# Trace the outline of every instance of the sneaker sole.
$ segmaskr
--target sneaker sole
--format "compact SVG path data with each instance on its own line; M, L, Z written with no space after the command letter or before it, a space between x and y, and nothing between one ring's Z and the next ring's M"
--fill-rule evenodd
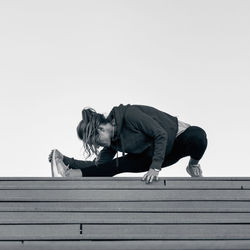
M58 172L56 163L55 158L55 150L53 150L51 163L51 167L52 177L62 177Z

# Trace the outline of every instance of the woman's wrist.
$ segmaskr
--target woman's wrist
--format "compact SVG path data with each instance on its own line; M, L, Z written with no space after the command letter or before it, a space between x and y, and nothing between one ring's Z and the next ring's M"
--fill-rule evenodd
M160 172L160 169L153 168L155 171Z

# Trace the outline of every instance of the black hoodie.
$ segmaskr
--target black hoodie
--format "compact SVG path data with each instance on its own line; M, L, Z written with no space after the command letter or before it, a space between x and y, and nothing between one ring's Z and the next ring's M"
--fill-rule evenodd
M112 108L107 118L111 123L115 121L115 134L111 141L111 146L103 148L98 156L95 160L95 164L98 165L106 162L112 160L117 152L116 162L119 166L118 155L118 151L123 153L132 153L136 154L145 151L146 155L152 157L152 162L149 168L155 168L161 170L162 164L165 158L171 150L178 130L178 118L150 106L134 104L134 105L129 104L125 105L121 104Z

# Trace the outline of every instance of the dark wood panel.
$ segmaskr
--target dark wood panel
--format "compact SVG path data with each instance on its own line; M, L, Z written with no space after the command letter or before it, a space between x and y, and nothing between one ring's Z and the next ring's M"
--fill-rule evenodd
M250 200L250 190L0 190L0 201L137 201L178 200L246 200Z
M111 202L80 201L76 202L75 201L65 202L36 202L0 202L0 211L10 212L13 211L25 211L29 212L36 211L56 211L64 212L62 211L72 212L134 212L132 211L139 212L212 212L250 212L250 201L140 201L124 202L120 201L116 202L115 201Z
M140 223L141 224L160 224L173 223L177 224L192 223L196 224L209 223L240 223L244 224L246 223L250 223L250 213L179 213L152 213L148 212L130 213L121 212L103 213L98 213L94 212L90 213L68 212L0 212L0 224L58 224L71 224L76 223L95 224L97 223L102 224L106 224L110 223L119 224L125 223L134 224Z
M6 242L0 241L0 249L7 250L48 250L69 250L67 249L76 250L118 250L116 249L123 250L131 249L136 250L174 250L215 250L250 250L250 240L197 240L193 241L189 240L144 240L138 241L136 240L132 241L128 240L126 241L24 241L23 244L19 242Z

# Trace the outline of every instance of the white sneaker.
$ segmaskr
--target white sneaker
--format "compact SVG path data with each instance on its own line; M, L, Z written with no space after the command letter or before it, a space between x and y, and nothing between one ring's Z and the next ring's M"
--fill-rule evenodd
M67 169L68 171L68 166L66 166L61 158L57 157L56 156L56 150L53 150L52 154L51 167L52 177L65 177L66 175Z
M187 173L192 177L203 177L201 167L200 169L200 164L195 164L197 165L188 165L186 168Z

